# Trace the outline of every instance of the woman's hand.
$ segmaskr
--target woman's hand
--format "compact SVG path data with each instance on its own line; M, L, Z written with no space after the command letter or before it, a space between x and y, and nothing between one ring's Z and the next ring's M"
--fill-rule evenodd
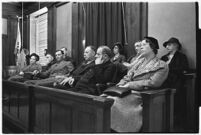
M63 75L58 75L54 77L57 79L62 79L63 77L63 79L67 78Z
M128 88L129 87L129 83L127 83L123 85L119 85L119 87L124 88Z

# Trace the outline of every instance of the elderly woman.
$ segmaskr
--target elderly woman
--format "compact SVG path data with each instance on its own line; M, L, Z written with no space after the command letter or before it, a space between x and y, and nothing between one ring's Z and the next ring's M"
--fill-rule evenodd
M23 82L28 80L31 79L32 79L32 75L33 71L37 70L37 71L41 72L42 68L42 66L36 62L39 61L39 57L36 53L32 53L30 56L30 60L29 58L30 65L29 65L21 70L19 74L19 75L12 76L7 80L16 81Z
M114 44L113 49L114 57L111 58L111 62L116 63L121 63L125 61L125 56L121 53L123 53L123 47L121 43L119 42L118 42Z
M151 37L145 37L143 41L142 39L141 50L141 54L143 58L144 59L139 59L138 61L134 61L135 63L133 66L127 73L119 83L113 88L126 88L131 90L131 94L127 95L122 98L120 98L116 96L107 96L108 98L112 98L114 99L114 103L111 109L111 128L116 131L119 132L138 132L140 129L142 125L142 104L141 97L139 91L150 88L157 88L161 86L166 79L169 71L167 64L156 57L157 52L159 48L158 43L158 42L155 38Z
M181 52L180 51L182 47L182 46L178 39L173 37L168 40L169 41L164 42L163 46L167 49L168 53L166 55L162 56L161 60L165 61L168 64L169 68L169 73L167 81L166 81L168 86L171 87L175 88L179 87L176 85L180 85L183 77L183 73L187 72L189 66L186 55Z

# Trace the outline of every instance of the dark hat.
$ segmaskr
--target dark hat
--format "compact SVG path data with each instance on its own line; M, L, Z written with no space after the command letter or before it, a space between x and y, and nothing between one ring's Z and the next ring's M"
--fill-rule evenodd
M39 57L36 53L32 53L30 56L30 59L33 55L36 59L36 61L39 61Z
M124 48L123 47L122 43L120 42L116 42L115 44L114 42L113 48L116 46L120 49Z
M114 44L112 48L114 48L116 45L119 49L119 53L122 54L124 50L123 51L124 48L122 43L121 42L118 42L114 43Z
M159 49L158 40L152 37L144 37L144 39L148 40L148 41L150 44L151 48L155 49Z
M173 43L177 43L178 45L178 49L181 50L182 46L178 39L174 37L171 37L168 41L164 42L163 45L165 47L168 45L166 44Z

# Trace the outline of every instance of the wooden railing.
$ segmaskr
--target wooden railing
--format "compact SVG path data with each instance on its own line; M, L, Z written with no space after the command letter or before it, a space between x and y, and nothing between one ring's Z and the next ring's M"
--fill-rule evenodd
M13 132L24 133L92 133L110 133L110 110L114 100L103 97L84 94L78 93L57 89L38 86L28 86L22 83L7 81L3 80L3 126L8 127L13 129ZM143 101L143 124L141 132L172 132L173 128L173 106L175 89L159 89L155 90L144 91L141 93Z

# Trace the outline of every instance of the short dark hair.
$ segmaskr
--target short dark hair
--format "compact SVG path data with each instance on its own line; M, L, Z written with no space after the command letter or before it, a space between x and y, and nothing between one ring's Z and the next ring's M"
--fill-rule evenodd
M55 56L50 53L46 53L46 55L44 56L51 55L53 57Z
M67 52L68 49L66 47L62 47L61 49L63 49L64 48Z
M114 43L114 44L112 48L113 50L116 45L119 49L119 53L122 54L123 54L124 50L123 45L121 42L118 42Z
M155 54L159 53L158 52L159 47L158 42L158 40L156 38L152 37L144 37L145 41L148 43L149 43L150 46Z
M33 53L30 55L30 59L33 55L35 57L36 61L39 61L39 55L35 54L37 53Z
M63 55L65 53L61 50L56 50L56 52L55 53L60 51Z

